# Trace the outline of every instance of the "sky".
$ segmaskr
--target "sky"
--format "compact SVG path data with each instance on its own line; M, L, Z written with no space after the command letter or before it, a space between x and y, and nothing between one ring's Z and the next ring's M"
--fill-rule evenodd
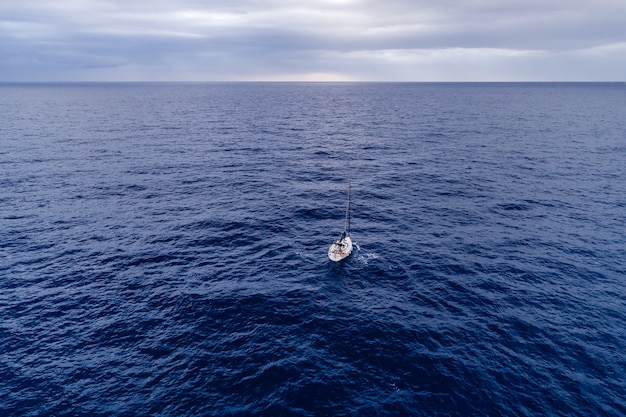
M626 0L116 0L1 0L0 5L0 81L391 81L626 81Z

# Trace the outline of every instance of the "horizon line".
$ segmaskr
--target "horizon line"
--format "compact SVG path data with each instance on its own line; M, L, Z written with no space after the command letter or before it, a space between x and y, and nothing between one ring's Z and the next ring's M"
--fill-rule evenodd
M526 80L522 81L518 80L501 81L448 81L444 80L432 81L408 81L386 80L273 80L82 80L78 81L72 80L0 80L0 84L235 84L239 83L246 84L279 84L283 83L298 84L528 84L553 83L571 84L594 83L626 83L626 80L581 80L577 81L553 80Z

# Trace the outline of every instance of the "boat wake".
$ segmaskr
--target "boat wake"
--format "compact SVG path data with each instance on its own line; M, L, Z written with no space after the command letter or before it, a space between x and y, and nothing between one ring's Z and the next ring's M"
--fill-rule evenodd
M354 242L354 245L356 249L356 253L355 258L363 265L368 265L370 261L380 259L380 257L376 252L370 251L366 249L362 249L358 243Z

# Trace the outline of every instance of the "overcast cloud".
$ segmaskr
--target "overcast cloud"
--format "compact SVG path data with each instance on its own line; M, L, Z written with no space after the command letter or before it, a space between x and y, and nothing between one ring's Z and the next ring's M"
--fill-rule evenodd
M0 4L0 81L119 81L324 80L407 81L617 81L626 79L626 0L323 0L218 0L3 0Z

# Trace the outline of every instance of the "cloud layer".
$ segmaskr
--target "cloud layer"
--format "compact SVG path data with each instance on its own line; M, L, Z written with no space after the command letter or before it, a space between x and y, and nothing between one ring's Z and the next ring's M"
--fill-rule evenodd
M431 81L592 81L623 80L626 76L626 3L622 0L540 0L474 0L461 2L446 0L315 0L243 0L230 2L191 0L170 1L156 0L59 0L55 2L30 0L4 0L0 6L0 81L137 80L308 80Z

